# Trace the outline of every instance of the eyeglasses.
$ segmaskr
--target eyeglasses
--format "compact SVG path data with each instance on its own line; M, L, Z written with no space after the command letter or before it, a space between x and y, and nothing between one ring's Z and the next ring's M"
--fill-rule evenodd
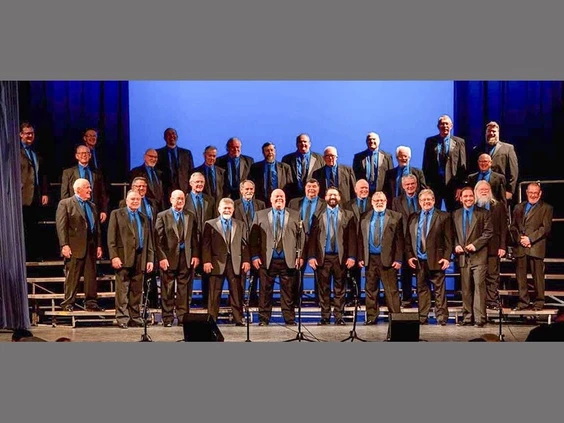
M327 154L328 155L324 155L324 157L329 158L335 158L339 157L337 155L333 155Z
M146 157L153 158L153 159L157 159L158 157L158 155L148 155L147 153Z
M26 136L30 135L34 135L34 131L30 131L32 132L22 132L23 135Z

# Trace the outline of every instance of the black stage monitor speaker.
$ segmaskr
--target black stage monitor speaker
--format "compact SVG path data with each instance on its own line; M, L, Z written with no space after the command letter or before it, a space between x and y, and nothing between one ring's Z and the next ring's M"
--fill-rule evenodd
M209 313L185 313L183 319L184 342L224 342L224 338L215 321Z
M390 313L388 332L388 341L393 342L418 342L420 334L420 325L418 313Z

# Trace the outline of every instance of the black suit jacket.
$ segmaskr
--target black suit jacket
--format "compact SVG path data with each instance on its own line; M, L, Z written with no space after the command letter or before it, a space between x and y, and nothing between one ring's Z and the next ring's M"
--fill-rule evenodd
M356 183L356 179L351 167L340 164L338 166L338 188L341 194L341 202L345 203L355 196L354 188ZM330 184L326 177L326 164L324 166L315 171L313 175L313 178L319 181L320 187L319 197L324 198L327 190Z
M488 243L488 256L497 256L499 249L507 250L507 237L509 229L509 224L507 208L503 202L496 202L495 204L490 206L490 213L493 230L493 234Z
M212 197L216 200L217 205L221 199L227 196L227 190L225 186L226 180L226 173L224 169L215 165L216 186L215 191L212 182L211 174L209 177L206 173L205 165L203 164L191 170L190 175L194 173L199 172L203 174L205 179L205 183L203 192L208 195Z
M489 183L491 187L492 194L496 200L504 203L505 204L507 203L506 194L506 181L504 175L503 175L492 170ZM468 175L467 184L473 188L475 187L478 181L480 173L478 172Z
M398 184L397 177L399 170L400 172L399 165L394 168L386 171L384 182L383 190L387 198L389 204L396 196L396 189ZM414 175L417 179L418 186L417 187L417 193L424 189L428 188L426 182L425 177L422 170L415 167L409 166L409 172ZM400 177L399 186L399 195L405 193L401 185L401 179Z
M438 144L442 142L442 138L439 134L426 139L424 149L422 170L425 176L426 182L430 188L434 189L434 187L444 185L456 188L460 188L465 184L467 172L466 147L465 140L459 137L451 136L448 157L445 172L445 181L441 179L439 174L438 151Z
M216 207L216 202L214 198L206 194L203 194L204 206L204 214L202 217L202 221L197 223L198 229L200 236L203 232L204 226L205 221L212 219L218 215L218 211ZM194 203L190 191L186 195L186 199L184 208L194 213L196 217L196 208Z
M241 199L239 199L234 201L234 209L233 218L243 221L246 225L248 231L250 231L253 222L248 217L245 211L243 203ZM261 200L253 199L252 201L255 213L260 210L264 210L266 207L265 203Z
M226 154L217 158L215 165L225 170L225 195L235 200L240 198L240 189L239 184L230 185L228 171L229 171L228 162L229 155ZM240 155L239 174L239 183L249 178L250 169L255 160L252 157L244 155Z
M303 222L303 226L305 234L309 234L311 229L308 222L304 220L305 216L302 216L301 213L303 202L307 197L296 198L291 200L288 204L288 208L297 211L300 218ZM322 198L318 198L315 210L312 210L312 225L313 223L313 216L318 215L323 212L324 212L327 206L326 202Z
M393 160L391 154L388 153L380 149L378 153L378 171L376 185L376 189L371 189L369 194L373 194L376 191L382 191L384 186L385 175L388 170L393 168ZM352 166L356 180L363 179L368 180L367 175L367 170L370 166L370 160L372 153L365 150L354 155L353 160L353 164Z
M266 160L252 164L250 172L250 178L255 182L255 197L267 203L270 203L270 193L267 193L265 187L265 179L264 174L265 172ZM288 164L276 161L276 168L278 180L278 188L283 190L286 194L287 198L289 197L291 185L293 181L292 176L291 169Z
M506 191L515 195L516 192L519 173L518 159L513 145L503 141L499 141L492 155L490 152L490 147L487 143L483 143L473 149L474 154L472 164L477 163L479 155L486 153L491 155L492 161L492 170L505 176L506 184Z
M298 183L297 162L298 152L296 151L286 155L282 158L282 162L287 164L291 167L292 183L289 189L289 196L291 199L300 197L305 195L304 188L300 189ZM305 177L305 182L313 177L314 171L324 166L323 156L319 153L311 152L310 160L306 178Z
M134 178L139 177L144 177L147 181L147 190L146 197L151 200L154 207L157 213L161 211L165 208L165 201L162 183L162 171L155 167L155 172L157 175L158 181L156 181L151 184L151 179L150 179L145 165L143 163L142 165L131 169L130 174L129 180L131 185ZM167 207L169 203L169 200L167 197L166 201Z
M401 262L404 250L404 242L403 219L400 213L387 209L386 208L384 218L384 223L382 231L381 254L382 265L390 268L394 261ZM369 245L370 223L374 211L372 208L372 212L366 212L362 217L359 225L358 240L358 261L363 260L366 267L369 261Z
M97 206L100 213L107 213L109 200L106 190L106 185L102 173L98 170L90 169L93 181L92 186L92 200ZM80 174L78 165L63 170L61 188L61 199L69 198L74 195L73 185L76 180L80 178Z
M408 234L407 233L407 222L409 221L409 217L414 213L420 210L419 202L417 192L415 195L415 203L416 211L410 211L408 204L407 195L404 193L399 196L392 199L391 209L402 214L404 225L404 235Z
M357 204L357 198L355 197L348 202L343 204L343 208L350 210L353 212L357 220L359 223L361 219L364 214L373 210L370 197L366 197L366 205L365 210L366 211L362 212L361 211Z
M169 148L166 146L156 150L158 155L158 161L156 166L162 173L162 180L164 196L169 199L173 190L179 189L186 193L190 190L189 179L191 173L194 166L193 157L191 151L177 146L178 152L179 169L178 172L178 179L173 181L172 177L168 152Z

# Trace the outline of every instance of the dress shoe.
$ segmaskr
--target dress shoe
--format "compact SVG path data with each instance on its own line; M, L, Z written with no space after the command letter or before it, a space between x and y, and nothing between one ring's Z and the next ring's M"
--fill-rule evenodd
M245 322L243 321L239 321L235 323L235 326L240 327L245 326Z
M118 327L122 329L128 329L128 324L124 323L120 323L119 325L118 323Z
M260 321L259 324L259 326L268 326L269 324L269 322L264 321Z
M375 325L379 324L377 320L367 320L365 323L366 326Z
M404 308L412 308L413 305L411 301L402 301L401 307Z
M285 325L288 326L297 326L297 323L294 321L288 321L290 322L285 322Z
M163 322L163 326L168 328L172 327L172 322Z
M429 321L426 319L422 321L420 321L420 325L429 325Z
M481 328L485 327L485 323L477 323L473 326L480 328Z
M71 305L67 305L62 308L62 311L67 312L73 312L73 306Z
M534 305L533 308L534 311L538 311L543 310L544 306L542 305Z
M447 321L445 320L440 320L436 323L441 326L445 326L447 325Z
M468 321L461 321L457 323L457 326L471 326L472 324L472 322Z
M501 308L497 305L488 305L487 308L488 310L492 310L499 311L500 309Z
M336 319L334 323L336 325L345 326L346 324L347 323L343 320L345 319Z
M93 304L91 305L87 305L86 307L86 311L93 312L102 312L106 310L104 309L97 304Z
M321 319L317 324L318 326L322 326L327 325L330 323L328 319Z
M515 311L519 311L528 310L530 307L529 306L519 305L515 307L511 310Z

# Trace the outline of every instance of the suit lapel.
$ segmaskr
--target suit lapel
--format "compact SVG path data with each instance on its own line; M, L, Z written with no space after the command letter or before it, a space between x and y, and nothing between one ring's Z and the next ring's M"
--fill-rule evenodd
M223 238L227 245L227 240L224 233L223 228L222 221L221 223L221 218L218 217L216 220L215 224L216 228Z
M180 235L178 231L178 227L176 222L175 220L174 213L171 208L170 208L167 217L171 223L170 224L170 225L172 228L178 239L180 239Z

